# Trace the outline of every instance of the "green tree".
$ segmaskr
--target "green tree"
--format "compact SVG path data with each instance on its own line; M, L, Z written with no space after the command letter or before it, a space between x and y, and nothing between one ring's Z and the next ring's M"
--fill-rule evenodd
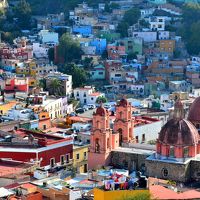
M128 23L129 26L131 26L138 22L139 18L140 18L141 14L140 10L137 8L133 8L125 12L123 19L123 21Z
M88 75L86 71L83 69L79 67L72 63L68 63L70 64L67 64L63 66L61 67L63 68L60 68L61 71L67 74L72 75L73 86L74 88L79 87L84 85L88 79Z
M125 12L125 13L122 20L118 25L117 28L117 32L120 33L121 37L127 37L128 35L128 30L129 26L131 26L138 22L138 21L141 15L140 12L141 11L137 8L133 8L129 10Z
M62 96L63 94L62 89L62 85L61 81L55 78L53 79L52 79L49 86L49 90L50 94L55 95Z
M128 52L127 59L130 60L137 59L137 53L135 52L130 52L129 54Z
M63 62L66 63L73 62L81 59L81 56L83 53L81 49L80 45L78 41L73 39L68 33L64 33L66 34L63 34L60 40L58 47L58 57L62 58Z
M96 103L100 104L101 103L106 103L107 102L107 98L103 96L101 96L97 98Z
M127 37L128 35L128 30L129 26L127 22L123 21L122 21L118 24L117 29L116 31L121 34L119 35L122 37Z
M14 18L15 16L18 20L18 25L22 28L28 28L30 27L31 13L32 12L31 9L30 4L25 1L27 0L21 0L13 10L14 12Z

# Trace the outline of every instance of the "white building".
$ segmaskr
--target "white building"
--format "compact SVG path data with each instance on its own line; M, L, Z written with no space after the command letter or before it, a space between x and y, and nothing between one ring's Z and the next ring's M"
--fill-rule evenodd
M48 52L49 48L45 45L43 45L37 42L38 43L34 42L33 45L33 51L34 57L39 58L48 58Z
M150 29L153 31L164 31L165 29L165 17L149 17Z
M80 101L81 104L96 104L96 101L98 97L103 96L105 95L103 93L95 92L95 88L90 86L86 86L82 88L78 88L74 89L74 96L76 100Z
M48 30L41 30L38 35L39 35L39 38L43 44L53 44L55 45L59 43L59 39L58 34L59 33L51 32Z
M45 77L47 86L47 88L50 87L51 82L53 79L57 79L60 80L61 84L62 84L62 88L61 88L63 93L68 97L70 97L72 93L72 76L70 75L65 74L58 72L52 72L50 73Z
M168 40L170 37L170 32L168 31L159 31L158 34L158 39L161 40Z
M156 31L152 32L154 31L138 31L140 32L135 31L133 32L132 33L132 37L137 38L142 38L144 42L153 42L157 41L157 33Z

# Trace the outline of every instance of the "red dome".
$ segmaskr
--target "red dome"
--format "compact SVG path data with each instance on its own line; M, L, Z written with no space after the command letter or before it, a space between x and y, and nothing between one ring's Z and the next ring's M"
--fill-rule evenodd
M119 105L120 106L127 107L125 106L129 105L129 102L127 101L128 100L124 98L120 100Z
M190 110L188 116L188 120L192 122L200 122L200 97L199 97L195 99L190 108Z
M175 146L191 146L199 143L199 140L200 138L197 130L192 123L184 119L178 120L180 119L171 119L163 126L159 134L159 139L158 137L159 142L165 144Z
M96 115L105 116L107 113L108 111L103 107L101 106L97 108L96 111Z

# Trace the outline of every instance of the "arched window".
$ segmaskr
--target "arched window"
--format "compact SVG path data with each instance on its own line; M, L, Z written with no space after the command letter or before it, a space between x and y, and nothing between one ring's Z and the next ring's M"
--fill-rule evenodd
M98 143L100 143L98 138L96 138L95 143L95 153L100 153L100 144Z
M107 148L110 148L110 141L108 137L107 140Z
M98 130L99 128L100 130L100 121L95 122L98 123L96 125Z
M120 119L122 119L123 115L123 114L122 110L119 114L120 115Z
M119 136L119 144L121 147L123 140L123 132L121 128L119 130L118 128Z

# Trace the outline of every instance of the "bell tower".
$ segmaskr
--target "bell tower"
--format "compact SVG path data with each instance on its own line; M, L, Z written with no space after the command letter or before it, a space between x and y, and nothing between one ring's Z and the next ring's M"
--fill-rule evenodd
M114 131L119 133L119 145L121 146L123 142L133 142L134 136L133 132L134 124L132 117L132 113L133 109L132 105L124 98L122 98L119 103L116 107L116 118L114 124Z
M99 167L100 166L104 166L109 165L110 161L110 154L112 150L119 146L119 137L118 133L114 134L112 130L110 128L110 123L109 112L104 108L101 106L97 108L96 113L93 114L93 123L92 130L90 138L90 147L88 161L88 168L90 169L94 169Z

